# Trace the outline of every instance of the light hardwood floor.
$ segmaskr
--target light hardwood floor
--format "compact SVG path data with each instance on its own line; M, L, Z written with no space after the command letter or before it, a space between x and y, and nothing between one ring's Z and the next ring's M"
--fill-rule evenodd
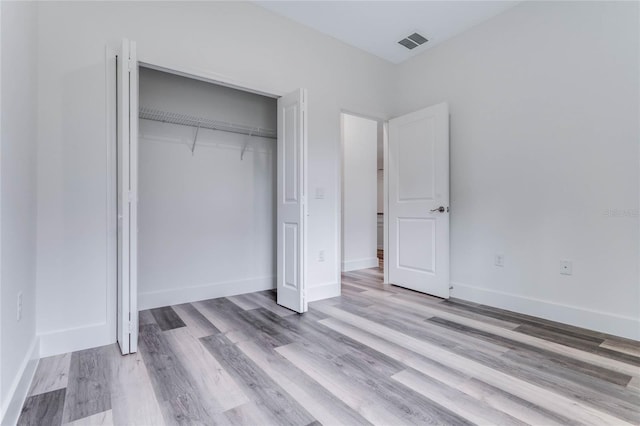
M640 423L640 343L463 301L446 301L383 284L379 268L343 274L342 297L312 303L307 314L298 315L276 305L273 291L216 299L141 312L139 353L122 358L115 344L42 359L18 424L26 425L93 424L145 425L178 424L304 425L499 424L566 424L619 425Z

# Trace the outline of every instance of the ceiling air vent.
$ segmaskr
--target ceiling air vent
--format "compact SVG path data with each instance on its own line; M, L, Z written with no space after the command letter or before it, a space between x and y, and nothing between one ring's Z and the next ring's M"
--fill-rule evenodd
M417 33L414 33L399 41L398 43L411 50L412 49L418 46L423 44L429 40L425 38L425 37Z

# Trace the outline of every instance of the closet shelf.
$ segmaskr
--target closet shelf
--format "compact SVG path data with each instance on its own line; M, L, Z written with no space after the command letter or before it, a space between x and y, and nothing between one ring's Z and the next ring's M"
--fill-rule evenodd
M141 107L139 113L139 118L143 119L199 128L203 128L266 138L277 139L277 131L273 129L254 127L220 121L194 116L183 114L162 111L149 108Z

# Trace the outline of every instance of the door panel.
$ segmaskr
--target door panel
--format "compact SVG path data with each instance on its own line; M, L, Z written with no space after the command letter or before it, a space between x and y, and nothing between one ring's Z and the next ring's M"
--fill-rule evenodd
M393 284L445 298L449 297L449 120L447 104L440 104L389 121L388 148L388 191L389 255L385 262L388 272L388 281ZM443 207L443 211L438 211L438 207Z
M306 130L306 90L300 89L290 94L282 97L278 101L278 126L277 167L278 171L277 192L277 303L292 310L301 313L307 311L306 292L305 244L306 240L306 207L305 203L307 139Z
M117 245L118 253L118 293L117 338L122 354L135 353L137 349L138 320L137 315L137 194L138 138L138 73L135 43L124 39L117 60L117 183L118 197L117 201L118 215Z

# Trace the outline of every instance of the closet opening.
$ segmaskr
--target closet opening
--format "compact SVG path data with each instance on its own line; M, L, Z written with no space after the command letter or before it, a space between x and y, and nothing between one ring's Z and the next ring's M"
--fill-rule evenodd
M252 299L253 306L268 306L304 314L308 307L306 278L307 204L307 90L299 88L281 96L274 96L154 66L138 63L137 44L124 38L115 57L115 150L108 153L114 164L109 181L113 183L115 222L116 318L115 324L116 338L123 355L137 352L139 324L146 324L150 314L167 329L179 326L181 321L199 321L198 302L230 296ZM182 319L173 308L183 310Z
M140 65L139 69L138 172L138 307L139 311L216 298L275 289L277 270L276 198L278 105L276 98ZM254 297L268 297L261 293Z

